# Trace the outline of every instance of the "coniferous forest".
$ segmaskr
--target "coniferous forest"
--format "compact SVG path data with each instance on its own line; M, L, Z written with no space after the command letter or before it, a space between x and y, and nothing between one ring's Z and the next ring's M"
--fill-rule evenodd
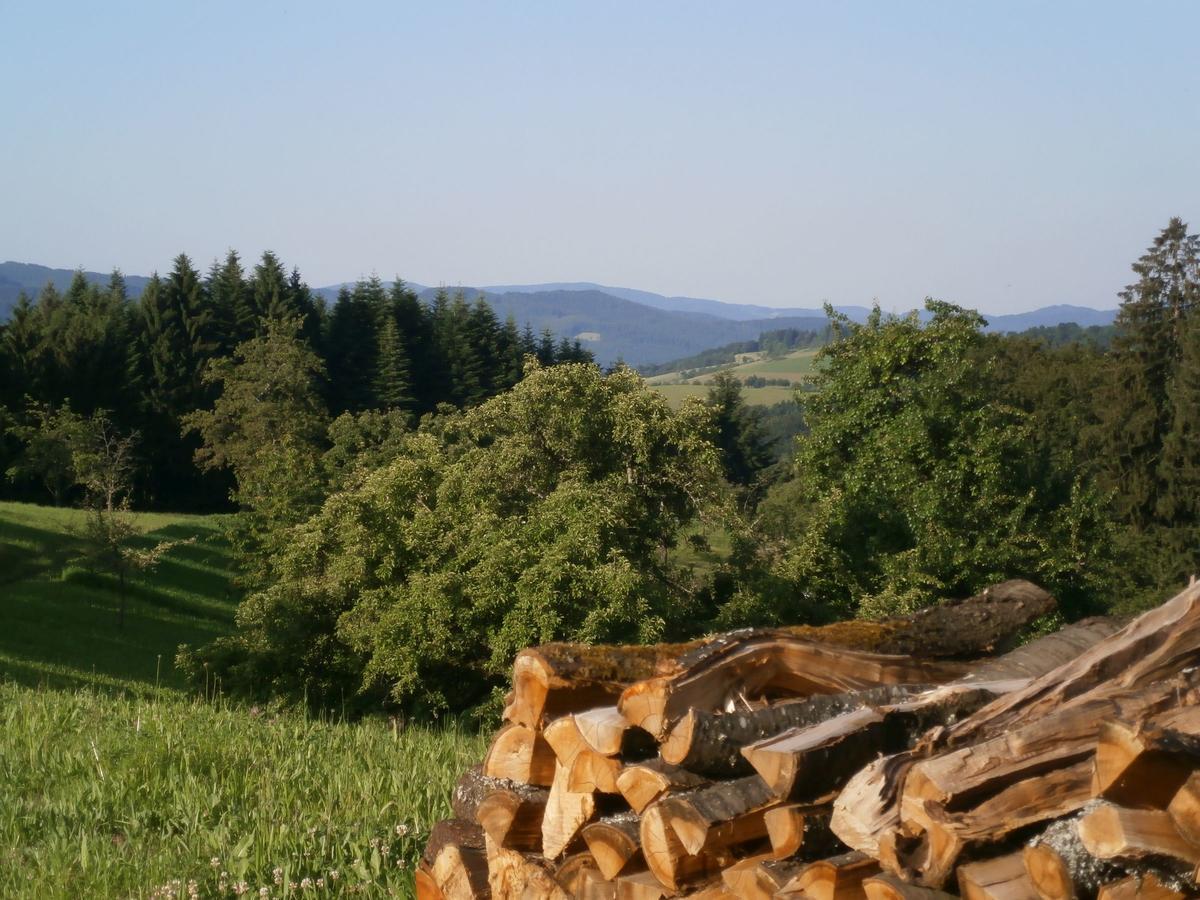
M1173 218L1136 262L1112 332L1047 328L1024 335L985 335L979 314L930 299L924 317L875 314L859 325L828 310L831 331L810 384L796 396L800 435L779 462L762 412L745 404L736 378L716 377L707 398L673 409L627 367L603 373L577 344L498 321L486 303L443 294L426 306L400 284L362 281L327 308L269 252L249 271L233 253L203 276L183 254L133 302L116 273L103 289L78 278L66 292L21 299L1 333L4 492L11 497L108 509L230 510L242 599L234 635L179 652L178 664L199 681L219 674L224 690L349 707L495 711L498 687L520 647L556 640L639 642L681 639L716 629L900 614L1016 576L1050 588L1067 618L1141 608L1200 570L1200 239Z

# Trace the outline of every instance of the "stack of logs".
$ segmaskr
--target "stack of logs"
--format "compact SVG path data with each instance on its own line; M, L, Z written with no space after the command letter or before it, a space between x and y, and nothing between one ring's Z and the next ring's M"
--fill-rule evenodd
M1128 624L1102 619L1083 621L1010 650L1027 625L1053 610L1053 598L1029 582L1013 580L975 597L888 622L735 632L693 644L644 647L542 646L519 654L503 725L481 767L463 776L452 799L456 818L435 826L416 879L419 898L794 898L1071 898L1198 897L1196 872L1200 859L1200 670L1200 584Z

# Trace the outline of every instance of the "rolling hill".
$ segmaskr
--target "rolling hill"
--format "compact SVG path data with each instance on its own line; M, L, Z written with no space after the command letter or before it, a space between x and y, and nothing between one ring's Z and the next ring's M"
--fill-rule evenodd
M603 365L623 360L633 365L662 363L735 341L756 339L761 332L781 328L819 330L826 324L822 309L776 308L689 297L671 297L639 290L582 282L453 288L472 298L483 294L502 320L511 315L521 326L528 322L536 332L548 328L557 335L580 339ZM18 262L0 263L0 321L6 317L21 290L35 295L48 280L63 290L74 276L74 271ZM1075 322L1081 325L1110 324L1116 311L1057 305L1019 314L988 316L990 331L1020 331L1033 326ZM130 296L138 297L148 278L132 274L125 277ZM868 314L864 306L835 307L859 322ZM318 288L314 291L332 303L341 284ZM425 301L431 300L437 289L409 283ZM104 284L110 276L96 272L84 272L89 280Z

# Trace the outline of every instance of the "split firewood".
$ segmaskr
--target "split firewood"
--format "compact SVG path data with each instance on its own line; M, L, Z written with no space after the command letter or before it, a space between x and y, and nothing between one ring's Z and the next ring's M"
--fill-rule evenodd
M557 719L548 725L544 732L545 741L551 746L558 761L568 772L567 783L568 789L577 792L593 792L618 793L616 779L621 767L620 761L592 750L583 736L576 716L568 714Z
M591 750L606 757L620 756L625 760L646 758L654 754L656 747L653 737L642 730L631 726L614 704L574 713L573 717L583 739Z
M581 891L582 886L591 880L591 873L598 873L598 868L590 852L582 851L568 855L555 867L554 878L561 888L571 897L577 897Z
M764 841L765 828L759 815L756 823L752 817L747 817L707 831L707 843L694 854L688 852L672 825L664 808L669 799L650 805L642 814L639 831L643 854L650 873L665 887L677 892L684 884L718 876L721 870L740 858L761 852L770 846Z
M1200 706L1184 707L1170 710L1143 724L1109 721L1102 725L1096 755L1094 794L1119 805L1158 808L1165 808L1195 769L1200 766Z
M741 860L722 870L722 879L726 888L733 896L747 900L771 900L806 864L803 860L777 859L770 855L758 855Z
M691 890L680 896L689 900L741 900L738 896L728 891L722 881L716 880Z
M484 836L481 828L474 823L456 819L440 822L434 826L423 856L423 860L434 883L446 900L470 900L489 896L488 879L488 864L484 847Z
M1190 895L1176 885L1161 880L1154 874L1133 874L1102 886L1098 893L1097 900L1183 900Z
M811 807L799 804L785 804L767 809L763 816L768 838L771 845L771 855L778 860L797 854L805 841L806 824L811 822L822 813L815 813ZM827 822L828 816L827 811L822 811Z
M618 900L660 900L676 892L667 888L649 871L621 875L616 879L617 889L616 896Z
M434 880L430 867L423 860L415 870L414 876L416 896L417 900L444 900L444 896Z
M723 845L740 843L767 835L764 813L768 808L779 804L779 800L760 777L754 775L733 781L717 783L708 787L664 798L657 804L688 854L695 855L716 840Z
M798 800L811 799L821 793L839 788L855 773L878 755L896 753L910 746L928 729L971 713L1013 686L1013 682L966 685L949 685L914 696L882 708L864 706L807 727L795 728L742 748L742 754L771 787L776 796Z
M708 780L685 769L659 760L650 760L624 767L617 777L617 788L633 811L640 814L650 804L667 795L697 788L708 784Z
M505 782L503 787L495 788L479 802L476 813L476 819L490 839L500 847L521 850L539 850L541 846L542 822L550 792L543 788L512 782Z
M848 781L833 806L832 829L847 845L870 855L878 855L881 837L899 828L899 794L910 768L931 752L928 745L868 763ZM962 683L970 683L975 679L994 681L1023 677L1036 678L1069 662L1088 649L1119 631L1121 626L1109 619L1097 619L1074 624L977 667Z
M863 885L864 880L879 873L880 867L877 861L857 851L850 852L809 863L780 890L777 896L783 898L809 898L813 900L848 900L865 896Z
M508 781L490 777L483 774L482 766L477 765L472 767L459 778L451 796L451 806L455 818L471 822L475 821L478 807L483 798L493 791L513 783Z
M1078 833L1083 846L1094 856L1100 859L1138 860L1147 857L1176 859L1186 863L1190 870L1200 863L1200 849L1182 837L1176 829L1169 813L1162 810L1141 810L1103 804L1083 815L1079 822Z
M966 673L966 666L960 663L917 659L834 648L814 642L772 633L733 642L721 652L714 652L677 675L655 677L633 684L623 692L617 706L627 720L662 740L673 726L692 708L708 712L731 711L747 697L770 694L800 696L837 693L885 685L947 682Z
M514 662L512 691L503 716L507 721L535 729L552 719L565 714L612 704L630 684L662 676L673 676L704 662L708 655L727 653L738 642L770 640L770 636L885 654L927 657L972 657L992 652L1038 617L1053 609L1053 600L1046 592L1027 582L1014 581L995 586L967 600L949 603L906 617L883 622L847 622L824 626L797 626L780 629L749 629L687 643L647 646L595 646L557 642L521 651Z
M966 900L1036 900L1037 895L1025 869L1022 854L1018 852L991 859L960 866L957 871L961 896Z
M588 869L583 872L580 883L577 889L576 900L616 900L617 894L617 882L605 879L598 870Z
M530 900L569 900L569 896L554 879L551 865L538 854L527 853L498 847L489 839L485 839L488 870L488 884L492 897L498 900L505 898L520 898Z
M555 755L552 749L537 731L521 725L507 724L498 732L488 751L483 764L483 774L488 777L508 779L517 782L546 786L552 783L555 771Z
M610 880L615 878L628 867L636 868L641 860L640 831L640 818L636 813L628 812L605 817L582 828L582 836L594 858L597 866L603 877Z
M561 855L575 840L584 824L592 819L596 809L596 800L594 792L574 792L569 789L569 771L562 763L558 763L544 810L541 827L542 854L547 859L554 859Z
M1074 900L1081 897L1094 897L1103 885L1121 877L1123 871L1110 861L1099 859L1088 852L1079 837L1078 828L1080 815L1052 822L1042 833L1032 838L1022 852L1027 874L1041 900Z
M730 777L748 774L754 770L740 751L742 747L797 727L814 725L849 711L874 706L886 706L928 690L930 685L887 685L848 693L815 695L804 699L777 702L756 710L720 714L691 708L672 729L658 750L663 759L702 774L718 777Z
M995 843L1022 828L1075 812L1090 801L1091 765L1085 761L1015 783L978 805L961 812L949 813L940 805L928 800L920 813L906 806L905 829L916 832L917 837L905 837L897 833L889 834L880 842L880 857L890 869L907 873L922 886L940 888L950 879L961 854L968 846Z
M863 887L867 900L951 900L955 896L944 892L915 885L905 882L891 873L882 872L863 880Z
M1068 662L1036 678L1025 688L1008 694L939 735L934 749L963 746L1005 733L1015 724L1028 723L1082 701L1097 690L1105 694L1121 694L1171 678L1187 669L1200 651L1200 583L1190 587L1162 606L1145 614Z
M1182 837L1195 846L1200 847L1200 772L1193 772L1180 787L1168 806L1168 812L1176 829Z

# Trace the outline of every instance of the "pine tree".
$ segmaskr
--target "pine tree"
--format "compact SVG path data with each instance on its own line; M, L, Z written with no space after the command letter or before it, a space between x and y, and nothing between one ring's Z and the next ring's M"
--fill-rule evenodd
M554 336L552 331L548 327L543 329L536 353L540 364L544 366L549 366L554 365L556 361Z
M325 352L330 388L330 408L335 415L348 411L356 412L372 408L375 404L373 384L375 373L375 358L378 336L376 311L371 307L368 292L361 284L352 292L342 287L330 316Z
M1193 310L1186 318L1181 340L1181 358L1168 387L1168 410L1170 417L1170 428L1164 440L1159 476L1161 488L1156 511L1160 521L1169 531L1169 541L1176 555L1177 574L1181 579L1200 571L1200 310Z
M411 392L413 396L414 408L420 411L433 411L438 401L438 395L446 376L434 339L431 313L398 276L393 283L390 292L391 310L398 327L400 337L409 359Z
M376 406L385 409L408 409L412 404L410 366L397 323L393 316L388 315L379 331L375 368L374 389Z
M267 319L281 320L297 313L292 305L286 273L278 257L271 251L265 251L259 263L255 266L250 285L253 312L256 318L255 327L255 335L265 334L265 324L260 320Z
M213 328L220 356L228 356L238 344L253 337L257 329L255 313L250 292L239 255L230 248L223 263L214 262L210 269L206 285L212 308Z
M1164 440L1172 422L1167 388L1182 354L1182 335L1189 313L1200 304L1200 237L1187 234L1187 225L1175 217L1156 238L1151 248L1132 266L1139 279L1121 292L1122 304L1117 317L1110 385L1098 405L1102 433L1099 475L1102 485L1115 491L1117 514L1140 532L1155 526L1161 491L1160 462Z

